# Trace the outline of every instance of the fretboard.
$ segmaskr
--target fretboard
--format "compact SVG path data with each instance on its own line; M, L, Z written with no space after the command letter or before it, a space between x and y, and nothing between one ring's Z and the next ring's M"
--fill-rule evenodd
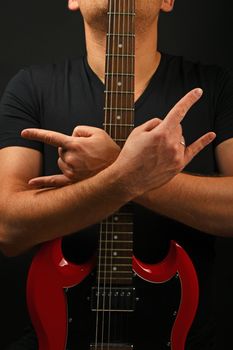
M135 66L135 0L110 0L108 11L108 28L106 53L105 86L104 129L121 148L134 127L134 82L135 78L134 74ZM101 223L100 242L99 248L98 283L106 285L132 285L133 224L133 218L129 204Z
M105 81L105 117L104 128L121 147L134 127L134 76L135 54L135 36L134 19L135 21L134 4L135 0L109 0L108 21L109 24L107 38L106 58Z

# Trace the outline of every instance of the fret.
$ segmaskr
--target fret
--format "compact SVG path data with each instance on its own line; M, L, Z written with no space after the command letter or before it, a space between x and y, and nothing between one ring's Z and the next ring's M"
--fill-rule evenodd
M109 53L111 54L107 53L106 56L109 57L124 57L135 58L135 55L133 54L123 54Z
M113 72L109 72L104 74L106 75L104 76L113 76L118 75L130 77L135 77L135 74L131 73L125 73Z
M127 139L128 138L122 139L114 138L114 141L117 142L125 142Z
M127 127L134 127L134 124L124 124L116 123L118 124L112 123L103 123L103 126L112 126Z
M104 259L102 260L105 261L105 259L109 258L111 259L116 258L120 259L121 258L128 258L126 259L132 258L132 256L128 256L122 254L124 253L127 254L126 251L123 251L117 250L117 252L115 251L111 252L114 254L112 255L104 256L100 257ZM122 255L118 255L118 252L121 254ZM115 254L116 252L117 254Z
M133 235L133 232L131 231L126 232L124 231L125 232L121 231L108 232L104 232L102 231L103 234L107 234L110 235L114 234L121 235Z
M132 274L132 266L129 265L124 267L124 269L120 270L119 271L115 265L109 265L107 269L105 270L104 268L97 271L98 274L102 274L106 273L107 274L111 274L116 277L120 275L118 274L122 274L124 278L126 275L127 274Z
M125 248L117 248L117 252L120 251L131 251L131 249ZM105 248L101 248L102 251L109 251L109 249ZM116 252L113 251L112 253L114 254Z
M112 37L117 36L117 37L120 36L125 37L129 37L133 39L135 38L135 34L131 33L107 33L107 36L111 37L114 36Z
M134 223L130 222L126 222L112 221L113 222L109 221L104 224L109 225L131 225Z
M125 225L123 224L129 225L133 225L133 222L131 218L128 218L128 216L122 216L121 218L116 221L114 219L111 221L112 220L106 221L103 223L102 224L106 226L107 225L114 225L115 228L117 224L118 225Z
M126 232L128 231L115 231L113 232L107 232L105 233L112 234L118 234L127 235L131 235L134 233L132 231Z
M134 94L134 91L122 91L124 90L117 91L109 90L105 90L104 93L108 93L119 94L117 93L122 94Z
M135 111L135 108L129 108L123 107L125 108L115 107L104 107L104 110L115 111L119 111L117 110L121 111L119 110L126 111Z
M123 15L130 16L134 16L137 14L134 12L107 12L108 15Z
M133 228L132 226L128 228L123 226L124 224L121 225L124 227L107 227L102 230L101 229L101 233L109 235L116 235L120 234L122 235L126 234L130 236L129 237L133 235ZM111 225L110 223L109 225Z
M125 231L119 231L119 228L116 232L116 230L111 230L111 228L107 229L107 227L105 231L102 230L101 233L110 235L131 235L131 236L133 235L133 231L132 229L128 231L124 230Z

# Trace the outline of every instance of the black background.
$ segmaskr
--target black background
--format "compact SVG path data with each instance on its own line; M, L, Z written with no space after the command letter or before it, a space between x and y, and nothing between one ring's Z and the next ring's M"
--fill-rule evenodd
M22 0L14 1L2 1L0 5L0 96L8 80L22 67L37 63L60 61L67 57L74 57L85 51L84 36L81 16L77 13L72 13L67 10L67 0L44 0L36 1ZM232 43L233 31L233 17L231 0L176 0L174 11L170 14L162 14L160 19L159 38L159 49L170 53L183 55L193 60L199 60L205 63L214 63L233 69L233 47ZM0 349L20 335L28 319L25 301L25 286L27 273L33 253L33 251L22 256L14 258L6 258L0 254L0 320L1 326ZM232 271L233 261L233 239L218 238L216 246L217 252L216 275L216 310L218 317L218 350L233 349L232 341L233 323L232 317L233 313L233 275Z

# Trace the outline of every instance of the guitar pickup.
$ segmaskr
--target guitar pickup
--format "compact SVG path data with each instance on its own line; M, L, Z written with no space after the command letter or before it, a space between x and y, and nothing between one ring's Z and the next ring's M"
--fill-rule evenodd
M96 312L101 311L105 311L110 312L108 311L123 312L132 312L135 310L136 298L136 293L135 288L125 287L116 287L108 288L110 287L105 288L101 287L102 288L93 287L91 297L91 310Z

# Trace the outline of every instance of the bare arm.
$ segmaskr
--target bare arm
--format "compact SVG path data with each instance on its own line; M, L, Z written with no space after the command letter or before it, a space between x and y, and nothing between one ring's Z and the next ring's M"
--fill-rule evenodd
M216 158L222 175L218 177L208 177L196 176L185 174L179 174L168 183L160 188L149 192L137 199L138 203L162 215L164 215L197 229L218 236L233 237L233 164L232 160L233 148L233 139L229 139L221 144L216 148Z
M30 189L27 183L30 178L40 174L41 160L41 156L39 152L34 150L18 147L10 147L0 151L0 160L3 170L0 176L1 189L0 210L0 244L3 251L8 255L15 255L39 243L72 233L97 222L109 215L127 202L132 199L132 195L127 189L119 180L117 169L108 168L97 176L90 179L61 188L57 189L35 190Z
M200 97L199 90L194 90L185 96L168 114L163 122L153 119L133 130L116 160L110 166L88 179L59 188L33 189L28 185L29 179L41 175L42 156L39 152L21 147L9 147L0 151L0 161L2 169L0 176L1 195L0 200L0 244L4 252L9 255L15 255L37 244L78 231L101 220L114 212L121 206L146 192L159 187L168 182L183 169L188 162L216 136L212 133L208 133L196 141L186 149L181 144L182 132L180 124L187 111ZM68 136L48 131L33 129L22 132L25 138L40 140L58 146L62 137L61 146L66 146Z

